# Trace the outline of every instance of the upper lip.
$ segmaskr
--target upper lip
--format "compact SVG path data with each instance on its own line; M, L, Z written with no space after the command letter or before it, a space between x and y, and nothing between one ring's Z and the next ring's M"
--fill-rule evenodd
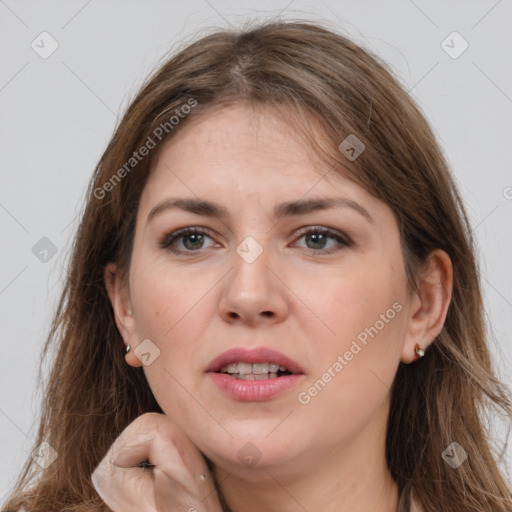
M300 374L304 373L303 369L297 362L283 354L273 349L266 347L261 347L250 349L242 347L236 347L223 352L212 360L206 369L206 372L217 372L224 366L238 362L255 363L265 363L263 362L275 363L285 367L289 372Z

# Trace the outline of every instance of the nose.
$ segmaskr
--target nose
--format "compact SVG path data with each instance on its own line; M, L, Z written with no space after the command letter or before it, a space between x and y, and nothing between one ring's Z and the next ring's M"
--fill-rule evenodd
M219 305L219 313L223 320L232 324L244 324L252 326L280 323L289 315L289 302L286 296L287 288L276 264L269 265L269 259L265 250L259 257L250 263L246 261L235 252L234 256L233 269L227 274Z

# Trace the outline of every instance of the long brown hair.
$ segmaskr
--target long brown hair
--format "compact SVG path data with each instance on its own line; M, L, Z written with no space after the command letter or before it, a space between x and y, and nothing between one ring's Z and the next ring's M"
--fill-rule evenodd
M135 369L125 364L122 338L118 332L104 282L104 267L113 260L125 276L129 267L138 203L158 148L191 119L216 108L244 101L255 106L262 104L294 113L297 124L332 171L341 172L392 207L400 230L404 262L411 287L416 287L419 269L429 253L437 247L446 251L452 260L454 275L452 298L444 327L422 359L413 365L400 364L393 384L386 442L386 458L392 477L398 482L400 511L408 510L412 492L426 512L511 512L512 492L499 468L485 416L492 410L512 417L512 406L508 390L495 376L488 348L476 248L464 207L439 145L423 115L384 62L337 32L314 23L274 21L243 29L216 31L190 44L163 63L145 83L122 118L96 168L88 189L85 206L74 244L65 286L42 355L46 358L52 345L56 351L46 388L36 446L46 440L59 456L43 471L29 458L4 509L15 510L23 506L32 512L102 510L104 506L92 486L90 475L123 428L144 412L162 412L152 394L141 367ZM456 470L443 460L442 453L454 440L470 455ZM355 135L366 147L357 159L349 159L338 147L350 135ZM151 139L156 147L136 163L129 159ZM179 122L169 121L172 115L180 116Z

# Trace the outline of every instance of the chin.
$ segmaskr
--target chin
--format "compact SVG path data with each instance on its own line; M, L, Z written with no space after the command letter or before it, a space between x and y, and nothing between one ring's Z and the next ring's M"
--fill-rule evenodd
M268 435L272 430L267 427L267 421L264 428L258 429L257 422L249 428L232 429L226 424L226 429L232 434L233 439L226 434L222 439L212 440L211 435L207 439L205 449L201 451L217 466L225 471L238 473L243 472L244 478L259 480L263 477L268 478L267 470L271 472L273 468L291 466L291 469L300 455L295 438L284 431L280 433L275 432ZM274 429L279 422L274 421L271 425Z

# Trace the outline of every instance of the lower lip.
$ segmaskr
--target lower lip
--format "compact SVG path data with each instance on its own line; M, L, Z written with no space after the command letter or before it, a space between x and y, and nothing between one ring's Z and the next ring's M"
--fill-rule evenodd
M290 388L299 383L306 376L302 374L293 374L264 380L250 381L243 380L231 377L226 374L221 373L209 372L208 374L211 378L218 389L231 398L240 401L265 401Z

